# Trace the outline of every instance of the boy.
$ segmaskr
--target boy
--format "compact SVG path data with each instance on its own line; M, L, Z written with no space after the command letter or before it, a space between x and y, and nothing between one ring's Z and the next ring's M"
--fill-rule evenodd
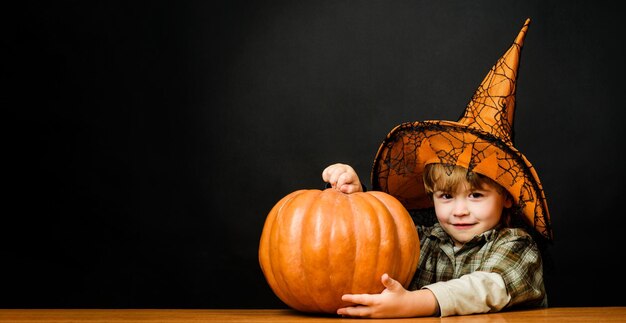
M342 299L356 305L339 309L337 314L353 317L407 317L439 315L443 316L495 312L515 306L547 306L547 300L543 280L542 258L535 239L551 240L552 236L547 205L540 181L532 165L512 144L513 111L515 104L515 85L520 52L529 23L528 19L512 46L494 66L483 81L459 121L426 121L403 124L393 129L382 144L376 156L372 172L373 189L389 193L399 199L415 218L421 218L417 225L421 247L418 269L408 291L386 274L380 278L385 290L379 295L344 295ZM363 190L359 178L353 168L344 164L333 164L323 171L322 179L345 194ZM425 221L434 206L436 221Z

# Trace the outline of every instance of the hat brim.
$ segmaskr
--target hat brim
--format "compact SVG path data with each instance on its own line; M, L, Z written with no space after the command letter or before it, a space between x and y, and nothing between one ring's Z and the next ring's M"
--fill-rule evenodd
M439 120L405 123L394 128L382 143L375 157L371 176L373 189L386 192L394 196L409 210L433 207L432 198L426 194L423 182L424 167L428 164L435 163L460 166L488 177L500 184L509 192L522 211L527 222L539 233L549 240L553 240L548 208L542 185L534 168L527 158L508 142L503 141L487 132L456 122Z

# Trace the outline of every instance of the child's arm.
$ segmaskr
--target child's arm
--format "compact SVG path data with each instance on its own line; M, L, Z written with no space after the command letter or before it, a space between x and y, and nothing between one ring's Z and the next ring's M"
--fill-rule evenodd
M435 296L438 301L440 308L440 314L442 317L454 315L463 315L492 312L497 312L504 308L512 298L508 293L504 282L500 274L488 272L476 271L469 274L464 275L459 278L424 286L423 288L430 290Z
M338 309L337 314L351 317L378 318L394 318L405 317L434 316L438 311L438 304L434 295L430 290L424 289L413 291L406 290L399 282L385 274L380 278L386 289L380 294L346 294L341 299L358 305Z
M356 172L352 167L346 164L337 163L326 167L322 173L322 177L324 181L330 184L332 188L334 188L344 193L350 193L359 192L363 191L362 185Z
M520 229L508 229L500 239L502 243L497 243L491 248L490 253L483 261L477 270L499 274L503 280L507 291L511 298L507 307L517 306L518 305L543 307L547 305L547 301L543 277L543 269L541 253L533 239L524 231Z

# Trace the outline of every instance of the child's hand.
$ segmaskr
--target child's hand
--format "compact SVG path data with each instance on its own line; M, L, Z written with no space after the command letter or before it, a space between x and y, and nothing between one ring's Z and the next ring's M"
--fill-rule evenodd
M408 291L397 281L393 279L387 274L383 274L381 280L385 288L381 294L347 294L342 296L342 300L357 304L353 306L338 309L336 314L349 317L376 318L392 318L407 317L426 316L435 315L438 305L433 293L426 289L414 291Z
M361 192L363 191L361 183L358 176L355 171L351 166L344 164L337 163L329 166L322 171L322 177L325 182L330 183L331 187L336 189L344 193L348 193Z

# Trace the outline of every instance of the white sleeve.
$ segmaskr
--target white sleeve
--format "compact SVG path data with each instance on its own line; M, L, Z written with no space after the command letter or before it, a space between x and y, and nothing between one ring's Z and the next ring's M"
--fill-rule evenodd
M507 305L511 298L507 292L505 284L500 274L480 271L464 275L457 279L453 279L445 282L439 282L422 287L428 289L435 295L439 305L441 317L456 315L462 315L478 313L495 312L499 311Z

